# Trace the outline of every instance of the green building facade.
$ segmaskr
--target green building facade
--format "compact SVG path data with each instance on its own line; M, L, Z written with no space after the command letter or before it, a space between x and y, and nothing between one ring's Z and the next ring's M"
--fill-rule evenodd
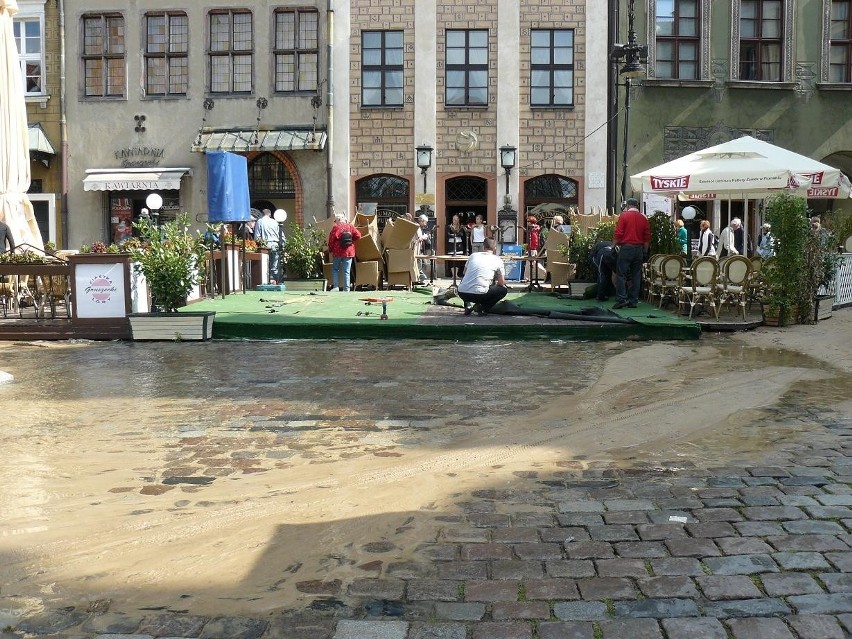
M610 191L613 204L623 198L622 188L625 162L628 175L747 134L852 173L852 0L639 0L612 0L611 46L628 42L631 13L637 43L648 46L643 75L629 80L630 95L627 101L623 60L612 60L610 114L615 117L610 127ZM733 216L742 214L743 202L706 201L695 203L717 231ZM833 210L852 211L852 199L840 200L810 200L809 205L817 213ZM755 235L761 218L760 202L750 207L751 233ZM629 103L627 151L624 155L625 106ZM673 203L673 215L687 203ZM626 196L632 195L628 179Z

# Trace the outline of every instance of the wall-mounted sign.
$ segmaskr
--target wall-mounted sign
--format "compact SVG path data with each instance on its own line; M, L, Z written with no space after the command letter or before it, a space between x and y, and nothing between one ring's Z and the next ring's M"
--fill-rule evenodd
M141 146L129 147L117 150L113 153L115 158L123 168L144 167L158 166L164 158L164 148Z

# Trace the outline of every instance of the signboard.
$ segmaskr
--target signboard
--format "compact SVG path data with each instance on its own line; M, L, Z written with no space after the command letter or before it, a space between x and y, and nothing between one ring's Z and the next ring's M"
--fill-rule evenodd
M435 195L432 193L421 193L415 195L415 204L419 206L428 205L435 205Z
M125 299L125 271L126 265L123 261L115 263L83 263L77 264L74 270L75 275L76 299L76 317L81 318L103 318L122 317L126 316Z
M505 279L509 281L521 281L523 274L523 266L524 262L513 260L504 260ZM502 247L502 256L514 256L519 257L523 255L523 246L515 244L504 244Z
M647 193L643 195L645 207L645 216L652 216L657 211L661 211L671 216L671 198L657 194Z
M110 197L110 221L111 241L120 246L132 236L132 216L133 212L130 198L124 197Z

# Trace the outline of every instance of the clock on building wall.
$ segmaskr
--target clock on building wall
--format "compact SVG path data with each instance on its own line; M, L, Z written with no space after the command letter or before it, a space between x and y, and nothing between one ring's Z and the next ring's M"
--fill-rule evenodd
M477 149L479 141L477 135L474 131L464 130L458 133L456 139L456 147L458 151L467 154L471 153Z

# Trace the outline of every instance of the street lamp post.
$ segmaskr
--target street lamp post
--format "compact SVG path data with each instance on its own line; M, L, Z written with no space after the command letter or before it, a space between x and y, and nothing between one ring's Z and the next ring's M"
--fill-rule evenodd
M273 214L273 218L278 224L278 241L277 254L278 258L277 263L277 283L281 283L283 279L283 266L284 262L283 255L283 245L284 241L283 230L283 226L287 219L287 212L283 209L276 209Z
M681 216L685 222L687 229L688 241L687 260L691 261L692 253L691 245L692 237L692 225L697 213L697 209L690 204L682 209Z
M150 210L154 225L159 227L159 220L160 214L159 212L163 205L163 197L157 193L150 193L146 198L146 204Z
M418 168L420 168L423 180L423 194L427 194L427 172L432 163L432 159L433 147L424 144L416 147L416 163ZM421 204L421 213L428 215L429 213L429 207L425 202Z
M627 199L629 126L631 91L631 79L641 77L645 72L643 62L647 60L647 45L639 44L634 24L635 18L635 0L628 0L628 38L626 44L614 44L610 57L611 61L617 63L623 59L624 63L619 70L619 75L625 79L625 111L623 141L623 157L621 193L622 203Z

